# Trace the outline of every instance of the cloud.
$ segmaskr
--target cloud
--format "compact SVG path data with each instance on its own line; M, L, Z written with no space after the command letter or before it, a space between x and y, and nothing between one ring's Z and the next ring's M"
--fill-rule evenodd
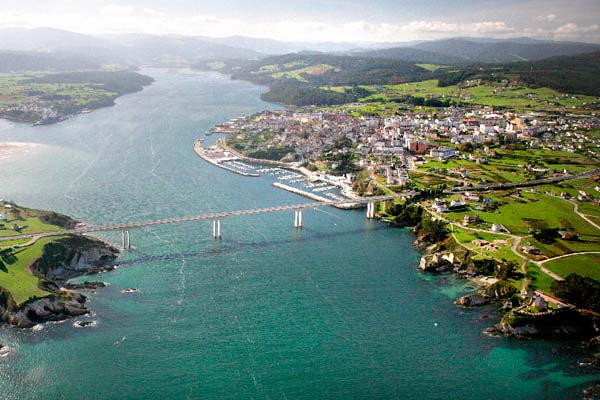
M535 18L537 20L535 21L548 22L553 22L558 18L556 14L548 14L546 15L541 15Z
M100 15L107 17L113 17L120 18L127 17L127 18L135 16L136 10L134 6L130 5L121 5L111 4L105 6L100 9Z
M524 27L518 27L503 20L485 19L472 22L466 21L449 21L442 19L424 19L402 22L386 22L360 19L345 21L324 19L320 20L298 18L276 19L239 19L229 16L221 16L204 13L176 14L173 10L136 6L124 3L100 3L97 8L90 8L85 15L52 9L48 14L18 12L0 8L0 26L20 26L29 27L50 26L85 33L126 33L133 32L157 34L171 34L213 36L243 35L257 37L266 37L292 41L321 41L386 42L435 39L460 36L471 37L492 37L503 38L519 36L529 36L552 39L593 41L600 42L600 29L598 24L580 25L574 22L565 23L559 26L548 27L558 21L557 14L546 14L538 17L538 26L531 23Z

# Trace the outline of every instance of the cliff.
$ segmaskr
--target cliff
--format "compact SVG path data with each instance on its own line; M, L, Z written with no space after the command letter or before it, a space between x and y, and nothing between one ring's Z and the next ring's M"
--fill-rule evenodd
M594 316L572 309L565 308L553 312L533 314L520 313L514 310L506 314L496 328L506 335L521 338L571 339L589 339L598 335L597 320Z
M47 244L44 248L43 254L30 267L32 272L40 278L40 286L53 294L42 298L32 298L21 304L17 304L7 290L0 288L0 320L21 328L28 328L42 322L63 320L71 317L85 314L90 311L85 307L86 297L77 292L60 288L67 280L75 277L107 270L112 268L112 262L116 259L118 251L100 240L81 236L70 236Z

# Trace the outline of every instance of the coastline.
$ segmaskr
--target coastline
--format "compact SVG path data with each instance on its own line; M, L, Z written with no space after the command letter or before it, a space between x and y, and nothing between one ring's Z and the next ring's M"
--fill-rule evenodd
M548 297L536 292L521 294L522 298L516 299L512 296L518 291L508 283L492 276L475 274L464 269L463 265L467 260L467 256L455 259L453 251L445 251L450 236L431 241L421 235L419 229L420 224L412 223L404 226L411 226L416 235L416 239L414 244L417 249L426 250L419 268L427 273L435 273L452 272L472 282L480 290L454 300L458 307L469 308L492 304L499 305L502 317L498 322L484 331L488 334L495 335L513 336L521 339L532 338L557 339L582 338L588 340L597 336L598 332L594 330L595 318L584 317L576 308L559 309L569 311L563 313L559 312L557 317L552 320L552 325L548 328L548 320L539 321L537 317L525 319L526 323L521 320L516 324L511 324L512 318L519 309L530 307L538 297ZM312 172L293 164L277 161L254 159L243 155L228 146L225 139L220 139L216 142L218 147L249 163L274 165L301 173L311 180L318 179L328 182L322 177L315 177ZM314 200L324 202L329 200L322 197L281 183L275 182L273 186ZM349 191L342 186L342 194L348 198L357 198L350 188ZM422 263L427 259L435 259L437 264L432 267ZM437 260L442 260L447 257L446 261L439 264ZM376 215L377 219L382 220L381 215ZM525 328L520 327L519 323L525 324ZM554 312L549 313L554 317Z
M198 140L193 143L194 152L202 159L208 162L213 165L226 170L233 173L248 177L259 177L259 174L252 173L248 173L230 168L224 165L220 162L207 156L204 148Z
M87 298L79 290L93 290L107 285L100 282L88 282L82 285L68 283L71 279L100 273L114 269L114 261L118 258L119 251L109 244L99 239L76 235L70 235L51 242L52 246L45 245L40 256L31 262L28 267L31 274L39 278L38 287L49 294L42 297L32 296L22 303L17 303L8 289L0 287L0 321L19 328L32 328L37 325L53 321L60 321L88 314L90 310L86 307Z

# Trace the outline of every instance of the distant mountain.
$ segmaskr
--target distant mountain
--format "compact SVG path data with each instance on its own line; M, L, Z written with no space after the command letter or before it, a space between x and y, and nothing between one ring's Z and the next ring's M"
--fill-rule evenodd
M456 56L443 54L427 50L423 50L415 47L394 47L396 48L391 48L367 51L354 52L353 55L362 57L379 58L392 59L410 63L421 63L445 65L452 65L469 63L470 61L467 59Z
M51 28L38 28L34 29L12 28L0 29L0 49L3 50L51 52L68 50L74 48L106 48L111 47L111 43L97 37Z
M483 38L456 38L403 44L383 49L354 51L352 54L363 57L388 58L418 63L444 64L457 65L472 63L501 63L519 61L537 60L557 56L582 54L596 51L600 51L600 45L574 42L560 42L534 39L526 38L503 39Z
M201 38L171 35L167 36L161 36L142 34L126 34L111 37L114 42L119 44L118 54L143 63L161 63L178 62L187 63L199 60L222 59L256 59L259 54L255 51L243 48L230 46L218 43L214 43Z
M600 76L600 50L599 52L589 53L572 56L563 56L534 61L526 62L514 63L503 65L503 72L507 74L519 76L521 80L530 85L550 87L565 93L570 93L585 94L595 96L600 96L600 81L597 76ZM494 68L493 72L497 73L499 68Z
M181 36L162 36L139 34L116 35L101 37L86 35L50 28L39 28L35 29L0 29L0 50L44 52L50 54L68 54L96 60L102 64L118 64L125 66L132 64L173 65L188 65L200 60L229 59L255 59L260 55L255 51L238 47L234 47L198 38Z
M502 40L464 39L449 39L424 42L412 47L416 49L428 51L450 57L459 57L474 63L496 63L517 61L538 60L550 57L572 55L600 51L600 45L584 43L568 42L539 41L526 38Z
M11 72L42 71L67 71L76 70L97 69L101 67L101 63L95 60L73 55L35 52L26 52L4 51L0 51L0 72L5 73Z
M240 65L233 65L231 69L232 77L252 81L262 84L280 83L285 82L292 85L329 85L334 86L359 84L390 84L401 83L419 79L430 74L430 72L411 63L389 59L366 58L318 53L303 52L277 56L269 56L253 62L247 62Z
M200 37L204 40L234 47L249 49L265 55L280 55L299 52L308 51L330 53L347 53L357 51L364 51L370 49L379 49L402 46L407 46L417 42L395 43L380 43L376 42L368 43L338 42L292 42L280 41L272 39L241 36L229 36L231 37L218 38Z

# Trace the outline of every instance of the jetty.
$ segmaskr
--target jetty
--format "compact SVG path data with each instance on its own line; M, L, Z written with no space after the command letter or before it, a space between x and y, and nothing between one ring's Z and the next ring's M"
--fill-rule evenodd
M332 200L326 198L310 192L278 182L274 182L272 185L277 188L285 190L289 192L303 196L316 201L329 204L337 208L344 209L352 209L361 208L366 205L360 203L354 202L332 202Z
M218 167L237 174L248 177L259 177L260 174L252 172L245 172L225 165L226 162L232 162L240 160L238 157L226 151L217 148L207 149L203 147L200 140L196 140L193 145L195 153L204 160Z

